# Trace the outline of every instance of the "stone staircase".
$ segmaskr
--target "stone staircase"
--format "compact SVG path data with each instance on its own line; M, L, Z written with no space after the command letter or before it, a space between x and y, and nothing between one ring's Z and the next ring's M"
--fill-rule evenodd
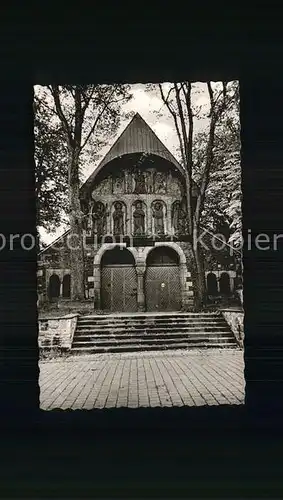
M162 314L152 313L105 315L87 315L79 316L72 346L72 353L77 354L82 353L87 354L109 352L124 352L195 348L237 348L237 342L229 327L223 317L217 312L209 313L178 313Z

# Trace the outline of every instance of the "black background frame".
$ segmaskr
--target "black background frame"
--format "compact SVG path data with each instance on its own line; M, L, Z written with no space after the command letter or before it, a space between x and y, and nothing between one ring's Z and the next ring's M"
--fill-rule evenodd
M279 496L282 488L283 344L283 238L276 251L244 250L245 361L246 403L240 407L141 409L124 409L85 411L39 411L36 287L36 253L16 248L13 252L2 248L0 255L1 395L1 449L0 488L2 497L46 497L69 498L177 496L228 498L244 496ZM60 83L118 82L141 83L188 79L196 81L236 79L240 81L241 101L243 203L243 232L279 234L283 227L282 194L283 178L283 111L282 48L280 14L256 11L240 12L231 5L224 10L214 4L209 11L202 5L199 13L188 6L188 14L180 5L166 11L165 3L154 9L128 7L125 11L119 2L102 10L97 6L92 10L69 6L60 12L46 5L40 11L28 10L26 5L3 13L1 34L0 199L1 234L35 233L35 214L33 136L33 84Z

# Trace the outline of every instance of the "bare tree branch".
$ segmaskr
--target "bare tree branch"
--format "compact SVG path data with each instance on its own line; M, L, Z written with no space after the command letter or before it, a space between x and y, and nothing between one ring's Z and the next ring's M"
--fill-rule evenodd
M186 104L189 123L187 138L188 146L187 144L188 158L188 168L190 172L192 172L193 162L192 158L193 144L193 130L194 126L193 119L193 113L191 105L191 83L187 81L187 88L185 91L185 84L181 84L185 99Z
M168 100L169 92L166 99L164 93L161 83L160 85L159 83L159 87L162 99L168 110L172 116L174 121L175 127L179 142L182 159L184 167L185 167L186 163L186 159L185 154L184 147L178 122L177 117L177 115L170 106L168 102ZM172 86L170 90L171 90L175 89Z
M63 126L65 129L68 139L70 145L73 146L73 139L71 131L67 120L63 112L61 104L60 97L59 86L57 85L52 85L49 87L50 89L53 97L56 110L59 117Z
M103 114L108 105L108 102L106 102L103 107L99 114L97 116L84 142L80 148L80 151L82 151L95 129L99 120ZM110 99L114 93L115 89L114 88L110 94Z
M45 100L39 100L35 95L34 100L35 101L37 101L39 105L44 107L49 111L51 112L58 117L58 114L56 110L48 105Z
M95 89L95 85L93 85L89 96L87 97L85 96L83 92L82 93L82 94L84 98L84 107L83 105L82 110L83 114L84 114L89 105L94 93Z
M201 181L200 190L197 200L197 204L195 214L196 222L199 223L202 209L204 204L205 194L209 181L210 172L213 161L213 152L215 137L215 131L217 122L221 114L225 107L225 103L222 103L222 106L216 111L215 107L215 103L213 91L211 86L211 82L207 82L207 84L210 100L210 111L209 115L211 119L210 121L209 134L206 151L206 159Z
M185 164L187 168L188 160L188 136L187 138L185 119L182 107L181 99L180 98L180 90L177 85L178 84L174 83L175 95L177 103L178 111L180 119L181 126L182 132L184 149L186 162L185 163Z
M82 131L82 127L83 117L81 99L81 91L76 86L75 91L74 97L75 103L75 117L74 132L74 136L75 146L77 149L78 153L79 153L81 145Z

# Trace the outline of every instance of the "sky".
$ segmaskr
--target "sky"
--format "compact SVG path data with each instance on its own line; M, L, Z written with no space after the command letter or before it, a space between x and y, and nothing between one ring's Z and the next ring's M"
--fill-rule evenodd
M138 112L153 130L159 138L178 160L178 141L171 115L162 102L157 85L155 90L147 92L144 84L135 84L131 86L131 91L133 96L131 100L123 106L123 111L127 112L129 111ZM195 83L193 86L192 99L192 103L198 106L201 106L204 111L208 109L209 101L205 83ZM106 147L102 148L100 152L101 156L99 160L94 165L88 165L82 174L84 181L94 170L119 136L128 124L129 120L122 121L115 135ZM62 234L66 230L66 226L60 226L55 233L48 233L44 230L40 228L40 235L45 244L49 244ZM200 131L207 126L207 119L203 119L195 120L194 129L195 132ZM163 84L165 90L171 84ZM160 112L161 116L157 117L156 112Z
M159 138L178 160L178 138L172 121L172 117L166 108L161 99L158 88L154 91L150 92L146 91L144 84L136 84L131 86L132 98L128 103L123 106L123 110L127 112L130 111L138 112L153 130ZM206 84L202 83L195 83L195 92L192 100L196 105L204 107L209 105L209 101L206 89ZM101 154L103 158L114 142L121 134L130 120L122 121L122 122L111 142L107 147L101 149ZM195 132L206 126L208 120L195 120ZM91 166L84 171L85 178L91 174L94 168ZM159 110L162 114L161 119L155 115ZM164 89L171 84L165 84L163 84ZM101 161L100 159L97 164Z

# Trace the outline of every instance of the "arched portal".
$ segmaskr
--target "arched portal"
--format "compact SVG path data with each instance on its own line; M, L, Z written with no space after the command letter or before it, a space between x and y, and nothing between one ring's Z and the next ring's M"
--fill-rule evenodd
M70 274L66 274L63 279L63 289L62 294L64 298L70 298L71 293L70 282Z
M207 291L208 295L212 296L216 296L218 294L217 281L216 275L214 273L210 272L207 276Z
M125 248L117 246L103 253L101 261L101 305L103 310L110 312L136 312L138 308L137 305L137 275L135 267L135 261L132 253Z
M145 287L146 305L146 311L177 311L181 309L181 295L180 272L180 265L179 256L175 250L169 247L163 246L158 246L148 253L146 265Z
M58 275L56 274L52 274L49 279L48 292L48 296L50 300L55 300L53 299L59 298L60 294L60 280Z
M219 282L220 292L220 293L224 295L228 295L231 293L230 282L230 277L228 273L225 272L221 274Z

